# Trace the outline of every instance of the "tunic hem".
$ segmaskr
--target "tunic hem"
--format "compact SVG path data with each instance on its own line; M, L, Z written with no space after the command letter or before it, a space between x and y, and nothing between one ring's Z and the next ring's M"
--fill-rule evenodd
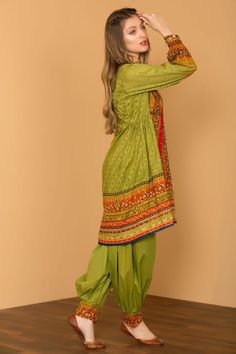
M99 241L97 243L101 245L112 246L123 245L137 242L139 240L147 237L152 235L153 234L163 230L169 227L174 226L177 222L177 220L174 220L171 224L163 226L163 227L153 230L155 231L148 232L148 233L136 238L137 239L129 240L124 242L120 241L111 243L107 242L103 242Z

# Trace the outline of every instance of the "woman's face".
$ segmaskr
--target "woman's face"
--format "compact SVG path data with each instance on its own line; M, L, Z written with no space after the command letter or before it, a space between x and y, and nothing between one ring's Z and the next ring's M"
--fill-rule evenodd
M133 55L135 62L137 62L139 57L139 53L146 52L148 49L148 38L146 29L143 20L142 20L137 16L135 15L125 20L124 25L123 32L123 36L126 49L129 54Z

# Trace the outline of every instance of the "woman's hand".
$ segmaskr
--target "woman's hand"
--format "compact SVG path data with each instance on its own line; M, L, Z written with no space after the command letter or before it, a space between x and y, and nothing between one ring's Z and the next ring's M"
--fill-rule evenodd
M154 30L160 33L164 36L169 35L167 34L172 34L172 32L169 28L167 22L159 15L154 13L150 15L145 13L138 13L139 18L141 19Z

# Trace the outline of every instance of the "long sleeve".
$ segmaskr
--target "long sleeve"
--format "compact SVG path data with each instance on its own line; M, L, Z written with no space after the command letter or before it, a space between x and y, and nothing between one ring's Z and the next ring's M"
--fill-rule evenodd
M179 35L175 34L176 35L169 35L164 38L169 48L167 55L168 62L159 65L153 64L133 63L135 64L124 64L122 76L126 93L131 95L149 91L161 89L173 85L177 84L184 79L196 72L197 66L190 53L180 39Z

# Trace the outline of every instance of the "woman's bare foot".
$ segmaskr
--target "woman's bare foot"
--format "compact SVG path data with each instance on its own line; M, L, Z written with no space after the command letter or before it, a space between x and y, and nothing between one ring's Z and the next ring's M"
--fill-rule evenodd
M132 335L136 338L144 339L147 340L156 338L156 337L150 330L142 320L138 325L139 326L133 327L129 326L125 323L124 323L127 328Z

